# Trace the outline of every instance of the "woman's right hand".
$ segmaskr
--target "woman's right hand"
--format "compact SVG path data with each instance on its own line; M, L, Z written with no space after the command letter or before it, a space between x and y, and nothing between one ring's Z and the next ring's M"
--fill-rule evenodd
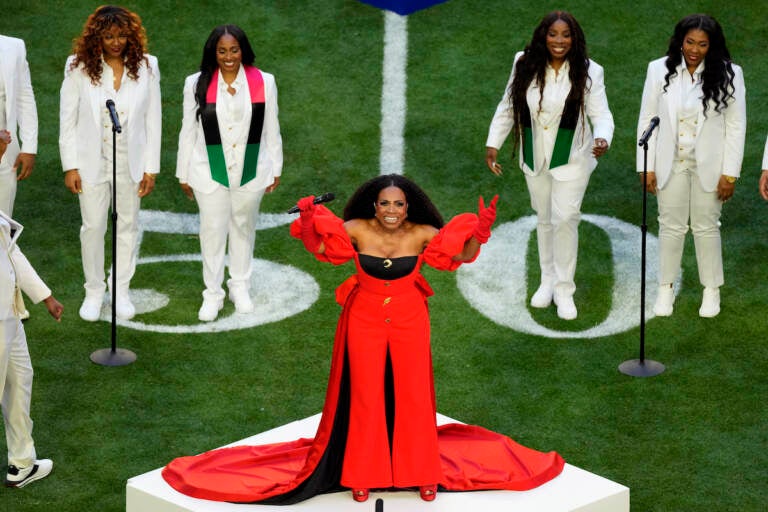
M498 149L491 147L486 147L486 156L485 158L486 164L491 171L497 176L502 175L502 169L501 165L497 163Z
M646 190L655 195L657 191L657 182L655 172L651 171L647 171ZM638 174L640 181L642 187L643 181L643 174L642 171Z
M300 199L297 203L297 207L299 208L300 216L302 219L306 219L310 218L314 215L316 207L314 200L315 196L311 195Z
M192 187L187 183L180 183L180 187L184 193L190 200L194 200L194 193Z
M82 184L78 169L72 169L65 172L64 180L66 188L73 194L77 194L82 193Z

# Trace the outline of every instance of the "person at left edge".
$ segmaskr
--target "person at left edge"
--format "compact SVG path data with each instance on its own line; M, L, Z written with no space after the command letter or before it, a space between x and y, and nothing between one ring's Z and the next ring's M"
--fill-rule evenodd
M37 113L24 42L20 39L0 35L0 129L6 129L13 135L4 155L0 160L0 209L12 217L18 181L28 178L33 171L37 149L38 123Z
M88 321L98 321L105 293L104 244L113 185L116 189L117 214L116 275L110 275L109 286L116 286L116 316L128 320L136 314L129 294L130 282L135 272L138 234L138 215L141 199L153 190L160 163L161 131L161 107L160 74L156 57L147 53L147 38L139 16L124 8L116 6L102 6L89 16L80 35L75 41L73 54L67 59L64 79L61 87L59 146L66 188L78 195L82 220L80 235L83 268L85 279L85 298L79 311L81 318ZM112 122L105 102L110 99L114 101L123 132L116 135L116 183L112 183L113 149Z
M215 320L223 306L225 294L223 290L225 251L228 242L229 270L228 291L237 313L251 313L254 307L250 294L251 268L255 238L255 226L260 203L265 193L270 193L279 185L283 162L282 143L278 118L277 91L274 76L253 66L255 55L244 31L236 25L222 25L213 29L204 45L200 71L186 78L183 94L183 119L179 137L176 175L185 194L197 202L200 214L200 239L204 282L203 301L198 313L199 320L207 322Z
M30 409L33 375L25 331L21 318L26 309L23 304L22 291L36 303L43 301L50 314L59 322L64 308L55 298L19 248L17 242L24 227L0 210L0 393L8 453L8 468L5 480L6 487L22 487L46 477L52 471L53 463L50 459L38 459L32 434L33 423L30 417ZM0 158L11 141L11 133L7 130L0 130Z
M762 167L762 172L761 176L759 180L759 191L764 200L768 200L768 139L767 137L763 156Z

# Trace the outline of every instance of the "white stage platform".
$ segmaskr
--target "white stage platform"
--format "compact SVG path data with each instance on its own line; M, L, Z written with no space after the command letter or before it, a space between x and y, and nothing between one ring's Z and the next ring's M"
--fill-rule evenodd
M240 512L249 511L290 512L294 511L349 512L374 511L376 498L383 498L384 512L465 512L469 510L490 512L629 512L629 488L566 463L563 473L551 481L533 490L521 492L510 491L439 492L434 502L423 502L416 492L407 491L371 493L369 500L363 503L353 502L349 491L317 496L299 504L284 506L222 503L192 498L177 492L162 479L161 468L129 479L126 486L126 512ZM234 442L228 446L262 444L314 436L320 418L319 414ZM438 424L456 421L442 415L438 415Z

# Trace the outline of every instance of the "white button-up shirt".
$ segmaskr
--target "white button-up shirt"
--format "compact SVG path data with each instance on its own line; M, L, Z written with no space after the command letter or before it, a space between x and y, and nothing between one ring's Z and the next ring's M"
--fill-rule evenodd
M103 60L101 81L103 93L103 102L100 108L101 116L102 138L102 182L111 180L112 174L113 138L112 123L109 111L106 107L106 102L109 98L114 101L117 114L121 126L125 127L128 121L129 111L129 103L126 90L126 83L129 79L124 66L120 89L115 91L114 84L114 70ZM128 148L127 137L124 131L116 134L116 156L118 173L128 173Z

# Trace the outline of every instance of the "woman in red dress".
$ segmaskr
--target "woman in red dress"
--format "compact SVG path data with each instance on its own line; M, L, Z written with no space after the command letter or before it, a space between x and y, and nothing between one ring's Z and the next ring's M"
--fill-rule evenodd
M177 490L200 498L280 504L295 503L320 493L351 489L355 501L366 501L370 489L418 488L422 499L434 501L438 487L448 490L531 489L559 475L564 463L559 454L538 452L524 447L506 437L475 426L454 424L437 427L427 299L433 293L419 270L423 262L439 270L453 270L477 257L481 245L487 241L496 215L496 198L486 207L481 197L478 214L462 213L445 225L437 209L418 186L401 175L378 176L361 186L346 205L343 221L308 197L299 201L300 216L290 229L319 260L339 264L354 260L357 272L337 289L337 300L343 307L335 340L328 390L316 438L260 447L225 448L197 456L176 459L163 470L163 477ZM227 475L211 479L210 467L226 467Z

